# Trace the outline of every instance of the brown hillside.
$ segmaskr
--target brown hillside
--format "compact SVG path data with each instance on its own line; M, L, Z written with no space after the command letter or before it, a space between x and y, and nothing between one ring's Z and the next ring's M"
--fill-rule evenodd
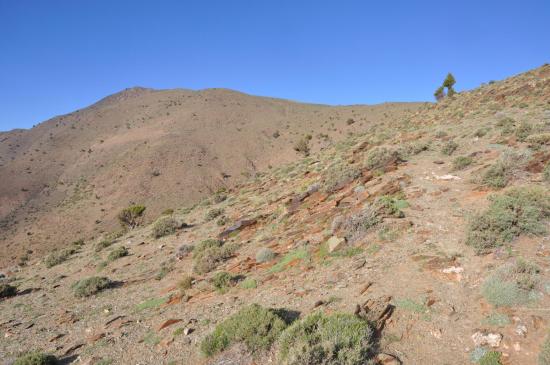
M10 262L31 250L38 256L54 247L60 247L79 238L89 239L117 228L116 213L131 203L147 205L146 219L153 219L163 210L193 203L222 187L229 187L258 172L295 160L301 156L292 147L308 133L313 137L310 143L313 153L353 133L365 132L373 122L400 118L419 107L418 103L393 103L371 106L355 106L335 107L299 103L278 99L252 96L225 89L189 90L159 90L132 88L110 96L87 108L49 120L29 130L15 130L0 134L0 225L0 264ZM348 119L356 122L348 125Z

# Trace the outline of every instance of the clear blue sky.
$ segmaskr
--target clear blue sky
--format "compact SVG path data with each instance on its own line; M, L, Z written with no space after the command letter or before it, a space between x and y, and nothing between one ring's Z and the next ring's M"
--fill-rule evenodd
M160 88L192 88L225 87L253 94L279 97L302 101L332 104L378 103L385 101L409 101L432 100L433 91L449 70L455 74L458 90L469 89L493 79L500 79L550 62L550 0L372 1L228 0L212 1L34 0L0 0L0 130L31 126L48 118L84 107L107 95L132 86Z

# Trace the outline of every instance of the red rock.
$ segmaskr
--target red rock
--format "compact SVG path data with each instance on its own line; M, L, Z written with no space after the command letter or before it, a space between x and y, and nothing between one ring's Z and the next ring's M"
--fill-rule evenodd
M174 324L178 323L182 321L181 319L169 319L162 323L157 330L157 331L161 331L161 330Z

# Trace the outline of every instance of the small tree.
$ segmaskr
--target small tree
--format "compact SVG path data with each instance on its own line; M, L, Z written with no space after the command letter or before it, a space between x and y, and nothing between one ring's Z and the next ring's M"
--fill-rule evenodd
M448 73L442 85L435 91L434 96L438 102L446 96L452 97L456 92L454 89L454 84L455 86L456 81L454 77L451 73ZM445 88L447 89L447 93L445 93Z
M435 97L437 101L439 101L445 97L444 87L442 86L438 87L434 93L434 97Z
M132 229L139 225L141 220L140 218L145 210L145 206L139 205L133 205L124 209L119 213L118 218L120 223L124 228L128 228Z

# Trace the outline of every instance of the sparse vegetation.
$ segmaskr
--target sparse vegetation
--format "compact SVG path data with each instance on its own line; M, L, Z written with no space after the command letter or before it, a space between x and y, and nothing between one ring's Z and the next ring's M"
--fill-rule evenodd
M485 173L482 178L482 184L494 188L502 188L508 185L509 182L517 171L524 167L530 158L530 154L526 152L518 152L511 150L505 150L502 154L497 162L490 167Z
M367 232L381 221L378 215L377 209L370 205L366 205L361 211L348 217L348 218L342 220L339 226L333 223L333 229L337 229L340 228L344 233L346 241L351 244L363 238Z
M517 259L515 262L506 264L496 270L487 278L482 287L482 292L487 301L497 307L506 306L512 306L526 303L533 300L536 296L534 291L538 284L538 278L540 269L535 265L522 259Z
M548 334L545 339L541 346L538 357L538 365L550 365L550 334Z
M504 245L524 233L539 235L545 233L545 227L543 220L550 216L550 196L546 190L538 187L513 188L504 194L494 195L489 198L491 202L486 211L473 217L469 223L466 243L474 248L479 253L485 253L496 247Z
M345 163L339 163L330 167L324 175L325 175L322 182L321 190L328 194L332 193L342 188L347 184L352 181L358 178L362 175L362 171L359 167Z
M541 148L546 145L546 146L550 145L550 133L546 132L548 133L540 133L531 135L525 138L525 140L532 149L537 150Z
M184 291L190 289L192 286L194 278L188 275L185 275L178 281L177 286L180 291Z
M452 140L450 140L443 145L441 152L444 154L449 156L453 154L459 146L457 143Z
M496 351L487 351L481 358L479 362L479 365L502 365L501 361L501 353Z
M89 278L83 279L76 282L71 286L76 297L86 297L94 295L112 286L112 281L105 277L91 277Z
M178 226L178 222L174 218L170 216L161 216L154 224L152 230L152 234L154 238L158 238L169 235L175 233Z
M453 161L453 170L462 170L466 168L472 164L474 159L468 156L458 156L460 157L456 157Z
M132 229L136 227L141 223L141 219L146 207L142 205L133 205L126 208L121 211L118 216L118 220L123 227Z
M311 136L307 135L297 141L294 146L293 149L297 152L301 153L305 157L309 156L310 152L309 141L311 140Z
M550 183L550 162L548 162L543 170L543 178L546 182Z
M206 215L205 218L206 221L211 221L216 218L222 215L224 211L223 209L219 208L215 208L210 210L209 210Z
M209 239L202 242L195 247L193 252L194 264L193 271L199 274L204 274L213 270L223 261L231 257L236 248L233 244L225 244L222 242L217 240Z
M238 280L238 276L236 276L224 271L216 273L211 280L212 284L218 293L225 293L228 289L236 284Z
M112 245L114 242L114 240L108 239L106 238L97 243L95 247L95 251L98 252L102 251L103 249L108 247Z
M252 278L247 278L240 283L240 287L244 289L256 289L258 284L256 280Z
M234 343L242 342L250 352L255 353L260 351L269 349L273 343L279 336L286 326L285 321L278 315L277 311L264 308L256 304L254 304L243 308L233 315L216 326L215 330L204 338L200 345L201 352L206 356L212 356L224 350Z
M69 259L72 255L76 253L78 251L74 248L70 247L65 249L56 251L53 252L44 259L44 262L47 268L51 268L52 267L60 264L64 262Z
M303 248L299 248L289 252L281 258L282 259L269 270L272 272L279 272L284 270L293 262L303 260L309 257L309 253L305 247Z
M281 365L298 365L309 364L314 365L318 364L331 365L364 365L374 356L375 343L375 333L370 323L352 314L337 313L328 315L321 313L313 313L289 326L281 335L278 341L277 359Z
M387 166L393 163L396 163L400 160L398 152L394 150L391 150L385 147L376 147L367 154L365 165L368 169L373 170L383 170Z
M37 351L35 351L23 355L17 358L13 364L14 365L53 365L58 364L57 358L52 355Z
M6 298L14 296L17 294L17 289L16 287L2 281L0 281L0 298Z
M127 248L123 246L119 246L111 251L108 256L107 260L109 261L113 261L128 255L129 253L128 249Z
M379 204L378 212L383 215L398 218L402 218L406 215L401 211L409 206L408 202L405 200L403 196L397 195L394 196L390 195L383 195L378 200L378 206Z
M255 259L257 263L261 263L268 262L274 259L276 255L275 254L272 249L266 248L262 248L258 250L256 254Z

